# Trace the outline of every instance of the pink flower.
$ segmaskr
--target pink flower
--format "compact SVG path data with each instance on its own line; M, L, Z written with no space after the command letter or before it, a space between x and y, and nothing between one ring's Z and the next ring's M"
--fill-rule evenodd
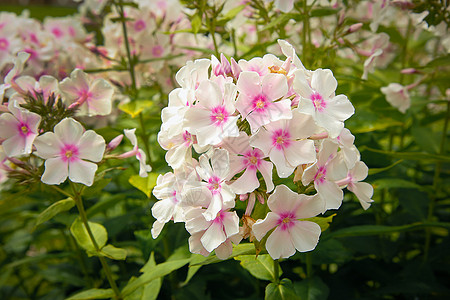
M288 86L286 76L281 74L270 73L261 78L256 72L243 71L240 75L237 84L239 95L236 104L237 110L241 113L242 117L248 121L250 125L252 133L256 132L260 127L274 121L285 119L290 119L292 116L291 107L291 101L288 99L280 100L288 93Z
M260 129L257 134L252 137L250 144L262 150L264 154L269 156L270 160L275 164L278 176L282 178L287 178L294 170L298 165L302 164L313 163L316 159L316 155L313 141L306 139L315 132L316 127L311 117L294 110L292 120L282 120L265 125L264 128Z
M135 156L138 160L140 165L140 169L139 174L142 177L147 177L148 175L147 173L151 171L152 169L150 165L146 164L146 155L144 151L138 147L138 143L137 138L135 133L136 129L136 128L132 129L125 129L124 132L125 135L130 141L133 146L133 150L127 152L120 155L119 158L127 158L133 156Z
M354 112L353 106L345 95L341 95L335 96L335 91L337 87L337 82L330 70L317 69L313 72L310 80L306 77L304 72L301 70L295 72L294 84L294 89L301 97L298 108L303 113L311 115L318 125L326 129L329 133L331 138L338 137L344 126L344 121L350 117Z
M408 108L409 110L409 108L411 104L410 97L408 92L408 88L397 83L390 83L387 87L383 87L381 88L381 92L385 95L386 99L386 101L390 103L393 107L397 108L401 113L405 113Z
M275 188L274 193L270 196L267 202L270 211L264 220L259 219L252 227L253 232L257 240L261 240L271 229L276 228L268 237L266 243L266 248L269 254L273 259L286 258L292 256L296 251L305 252L313 250L317 244L321 233L321 229L319 225L313 222L307 221L302 221L299 219L313 217L322 212L322 206L315 196L307 196L303 194L298 194L292 191L286 185L280 185Z
M16 101L10 101L8 107L8 108L11 113L4 113L0 115L0 140L4 140L2 144L5 152L8 157L14 157L29 154L32 152L32 145L34 140L38 135L38 130L41 119L42 118L38 115L20 107Z
M67 177L73 182L77 182L90 186L93 184L95 173L98 167L94 162L98 162L102 160L106 145L104 138L91 130L85 131L82 125L72 118L65 118L54 127L54 132L48 132L36 138L34 144L37 148L36 155L46 160L45 163L45 170L41 178L42 182L50 185L59 184L65 181Z
M257 171L259 171L263 177L266 185L266 191L268 192L272 191L274 187L272 177L273 164L263 159L267 157L260 149L250 147L249 138L245 132L241 132L239 137L226 139L223 143L223 147L229 150L231 154L230 165L230 171L229 178L242 171L245 170L243 174L230 185L231 189L238 194L244 194L252 192L260 186L260 183L257 176Z
M373 201L371 198L373 195L373 187L369 183L363 182L359 182L366 178L368 174L368 168L363 161L357 161L353 169L350 170L346 178L337 182L339 186L347 185L347 189L355 194L360 202L360 203L364 210L368 209Z
M112 102L112 98L114 91L113 87L105 80L100 78L96 79L92 82L86 73L79 69L76 69L71 73L70 78L65 78L60 84L60 89L62 93L64 102L69 105L69 108L76 107L79 109L78 114L91 116L96 115L107 115L111 113Z
M195 105L189 108L185 115L185 126L190 133L196 135L199 146L216 145L220 143L224 137L233 136L239 136L239 131L236 123L239 117L233 115L235 111L236 86L231 83L224 83L223 92L217 83L208 80L201 82L196 91L196 97L197 101Z
M348 172L344 161L341 156L337 156L338 145L329 140L325 139L319 152L317 161L313 164L305 169L302 178L302 183L305 187L312 181L314 181L314 186L318 194L320 199L322 199L325 204L325 209L338 209L342 203L343 197L343 193L336 182L344 178Z

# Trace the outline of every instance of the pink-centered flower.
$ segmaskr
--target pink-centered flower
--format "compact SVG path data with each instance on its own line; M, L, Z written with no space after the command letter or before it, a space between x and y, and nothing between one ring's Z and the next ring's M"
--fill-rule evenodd
M239 130L236 124L238 117L234 115L235 111L236 86L232 83L225 83L222 92L220 86L215 82L207 80L200 83L196 91L196 97L197 101L195 105L189 108L185 115L185 126L190 133L196 135L199 146L216 145L220 143L224 137L239 135Z
M41 119L41 117L35 113L30 112L25 109L20 107L16 101L10 101L8 105L8 110L12 113L4 113L0 115L0 140L3 140L3 149L8 157L15 157L32 153L32 148L33 142L38 135L38 130Z
M209 221L215 218L217 213L225 207L229 208L234 207L235 201L235 194L226 182L229 172L229 152L223 149L215 149L210 158L204 153L199 159L199 165L196 169L198 174L203 181L199 182L194 182L185 186L183 196L186 202L193 206L208 207L204 212L205 219Z
M343 193L336 182L346 177L347 173L347 169L344 161L341 156L337 156L338 145L329 140L324 140L321 146L318 156L317 161L313 164L305 169L302 178L302 185L307 186L312 180L319 197L325 205L325 209L338 209L342 203L343 197Z
M237 110L241 113L242 117L248 121L250 125L252 133L256 132L260 127L274 121L285 119L289 119L292 117L291 106L291 101L288 99L281 99L288 93L288 86L286 76L281 74L270 73L261 78L257 72L247 71L243 71L239 76L237 83L239 94L236 104Z
M97 134L92 130L84 131L83 125L71 118L65 118L54 127L54 132L48 132L36 138L34 144L37 148L36 155L46 160L45 163L45 170L41 178L43 183L51 185L57 185L65 181L68 177L73 182L81 183L88 186L92 186L98 166L95 163L102 160L106 145L103 137Z
M302 96L297 108L302 112L311 115L317 124L326 129L329 133L331 138L338 137L344 126L344 121L350 117L354 112L353 106L345 95L339 95L335 96L335 91L337 87L337 82L330 70L317 69L313 72L310 80L305 76L305 72L301 70L296 71L293 84L295 92Z
M60 89L62 93L65 104L69 105L69 108L74 107L78 108L78 114L91 116L96 115L107 115L111 113L112 103L112 98L114 91L113 87L105 80L101 78L97 78L92 82L86 73L79 69L75 69L68 78L65 78L60 84Z
M364 210L368 209L373 201L371 198L373 195L373 187L369 183L363 182L359 182L366 178L368 174L368 168L363 161L358 161L351 170L349 170L347 177L337 182L339 186L347 185L347 189L355 194Z
M266 243L266 248L269 254L273 259L286 258L294 255L296 251L305 252L313 250L317 244L321 233L321 229L319 225L313 222L300 220L303 219L313 217L322 212L322 207L315 197L302 194L298 194L292 191L286 185L280 185L275 188L274 193L268 199L267 204L271 211L267 215L264 220L259 219L252 227L253 232L257 240L261 240L271 229L276 228L268 237Z
M242 171L245 170L243 174L230 185L233 191L238 194L244 194L252 192L260 186L260 183L257 176L257 171L259 171L263 177L266 185L266 191L268 192L272 191L274 187L272 177L273 164L270 162L263 159L267 157L260 149L250 147L249 138L245 132L241 132L239 137L225 139L221 145L230 152L230 169L229 178Z
M288 120L281 120L266 125L257 132L251 139L250 144L254 147L261 149L264 154L269 156L270 160L275 164L277 171L279 177L284 178L288 177L298 165L302 164L313 163L316 159L316 155L313 141L307 139L315 132L316 127L312 118L307 115L294 110L292 119Z

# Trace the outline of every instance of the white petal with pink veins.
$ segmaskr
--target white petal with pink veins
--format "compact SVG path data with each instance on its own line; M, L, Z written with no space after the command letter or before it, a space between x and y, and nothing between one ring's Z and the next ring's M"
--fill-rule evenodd
M257 133L253 135L250 139L250 145L259 149L267 156L270 152L273 146L272 144L272 140L271 136L272 134L263 128L260 128Z
M103 137L97 134L92 130L87 130L83 135L80 140L78 145L79 153L79 157L82 159L86 159L94 162L98 162L102 160L105 149L105 141Z
M211 226L207 229L203 235L200 240L202 244L208 252L212 251L216 248L222 243L226 240L226 236L223 230L223 226L221 222L212 222Z
M260 162L260 166L259 164L258 169L262 175L266 184L266 189L268 193L272 191L274 187L274 186L272 178L273 164L270 162L263 160Z
M84 184L87 186L92 186L96 172L98 167L97 164L81 160L76 160L78 161L69 162L68 170L69 178L72 182L75 182Z
M367 210L370 206L373 201L371 198L373 195L373 188L369 183L363 182L358 182L348 185L348 189L356 195L360 202L364 210Z
M2 145L5 153L8 157L14 157L29 153L31 153L31 145L27 147L26 143L26 139L18 134L11 137L4 141L3 141ZM29 152L26 151L29 150Z
M38 156L44 159L46 159L58 156L64 146L59 140L57 136L52 132L47 132L39 136L35 139L34 144L38 150L34 153Z
M297 250L301 252L305 252L313 250L316 246L318 242L321 233L321 229L319 225L313 222L305 221L297 221L295 225L291 227L289 231L291 236L292 242Z
M224 260L231 256L233 248L232 245L231 241L228 239L220 245L215 249L215 253L218 259Z
M273 148L270 153L269 157L276 167L277 173L280 178L286 178L292 174L293 172L295 167L288 164L288 163L285 156L284 151Z
M287 161L291 166L296 167L301 164L305 164L312 163L316 160L316 154L313 140L301 140L299 141L292 141L289 147L286 147L284 150L285 157Z
M278 185L275 189L274 194L270 195L267 203L270 210L278 214L286 212L295 212L300 205L301 205L301 201L299 199L299 195L293 191L285 185Z
M46 184L53 185L58 185L63 182L65 181L68 176L68 163L59 158L50 158L45 161L45 170L41 178L41 181Z
M222 212L223 216L223 218L222 222L227 238L228 238L238 233L239 233L239 218L236 212Z
M19 128L18 128L20 124L19 122L12 114L8 113L4 113L0 115L0 138L7 139L17 134Z
M343 193L336 183L328 181L324 181L324 182L319 184L315 183L315 187L321 198L325 200L326 204L326 209L337 209L341 206L343 198Z
M81 138L84 131L84 129L82 125L78 122L71 118L65 118L59 123L54 127L54 132L61 141L65 144L78 144Z
M235 193L240 194L244 194L252 192L257 188L261 185L260 184L256 174L256 169L247 168L243 174L230 185L230 187Z
M333 75L332 71L328 69L318 69L313 72L311 80L311 87L321 95L326 100L332 97L337 87L337 82Z
M262 82L262 90L265 95L272 101L276 100L285 96L288 91L287 79L285 75L281 74L280 74L271 73L264 76Z
M197 105L207 108L212 108L222 104L223 98L222 92L217 84L209 80L201 82L196 91Z
M278 226L269 236L266 242L266 248L269 254L273 259L286 258L294 255L296 250L291 240L290 234L287 230L283 230Z
M253 224L252 229L253 232L256 238L256 239L260 241L267 233L268 232L276 226L278 221L279 217L276 213L272 212L269 212L265 218L264 220L259 219Z
M158 201L153 205L151 210L152 212L153 217L154 217L161 222L167 222L173 217L174 209L176 204L171 200L171 199L167 198L166 199L159 201Z

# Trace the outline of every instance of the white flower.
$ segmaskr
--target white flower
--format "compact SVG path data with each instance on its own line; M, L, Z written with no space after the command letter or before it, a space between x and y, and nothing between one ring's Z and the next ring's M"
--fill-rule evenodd
M411 106L410 98L407 87L401 85L397 83L390 83L387 87L383 87L381 88L381 92L385 95L387 102L389 102L393 107L397 108L400 112L405 113L408 108L409 110L410 104Z
M98 162L102 160L106 145L104 138L91 130L85 131L82 125L72 118L65 118L54 127L54 132L48 132L36 138L34 144L37 148L36 155L46 160L45 163L45 170L41 178L42 182L50 185L59 184L65 181L68 176L71 181L84 184L88 186L92 186L98 166L94 162Z

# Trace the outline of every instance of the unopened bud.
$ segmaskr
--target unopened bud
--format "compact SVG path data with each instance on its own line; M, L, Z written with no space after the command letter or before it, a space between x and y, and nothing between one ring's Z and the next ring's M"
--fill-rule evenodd
M419 71L413 68L408 68L401 70L401 73L404 74L410 74L419 73Z
M351 25L348 30L348 33L352 33L357 31L361 29L363 25L363 23L357 23L352 25Z
M106 150L106 152L110 152L114 150L121 142L123 138L123 134L121 134L111 140L108 144Z
M239 195L240 202L241 201L246 201L248 198L248 194L243 194Z

